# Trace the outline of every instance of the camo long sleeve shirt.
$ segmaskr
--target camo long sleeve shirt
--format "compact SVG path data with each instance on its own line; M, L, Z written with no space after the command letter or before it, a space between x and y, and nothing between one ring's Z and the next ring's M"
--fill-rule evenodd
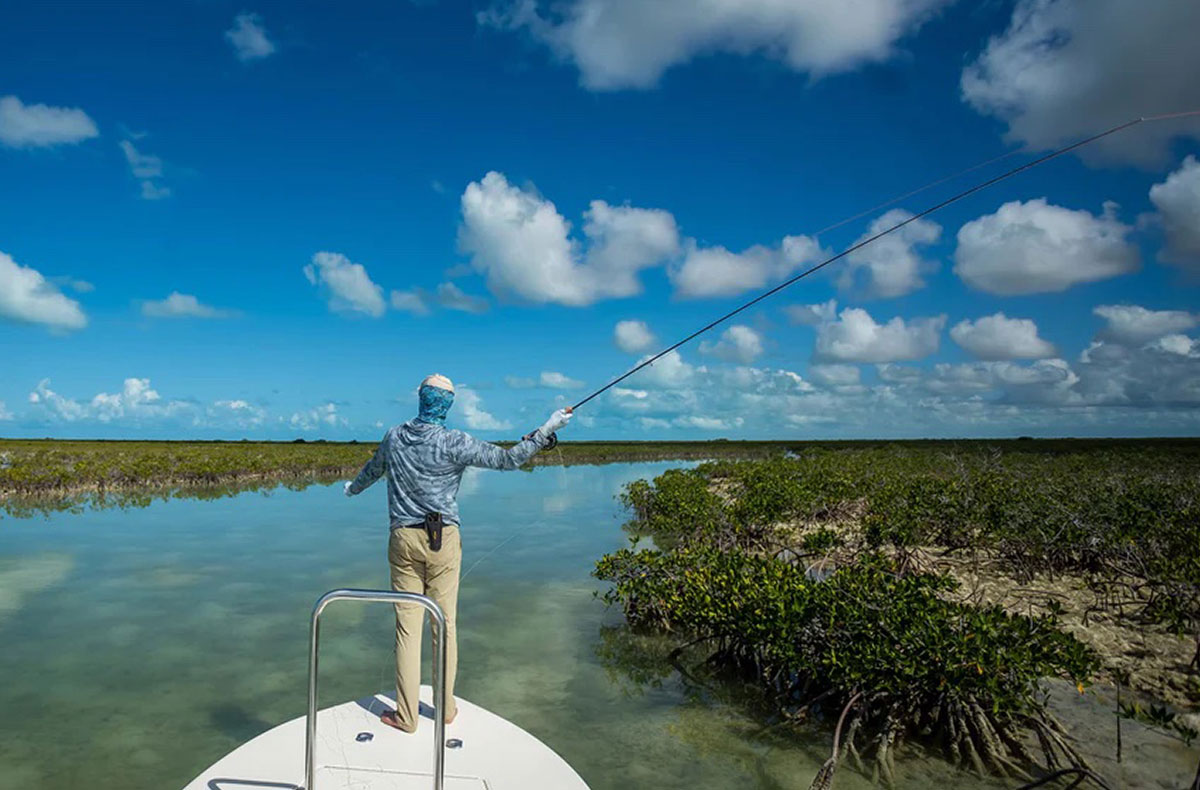
M375 453L352 482L349 492L357 495L386 474L387 480L389 522L392 527L421 523L428 513L439 512L447 523L459 524L457 496L463 473L468 466L510 471L519 468L549 442L540 430L508 449L475 438L461 431L448 429L441 425L412 420L388 430Z

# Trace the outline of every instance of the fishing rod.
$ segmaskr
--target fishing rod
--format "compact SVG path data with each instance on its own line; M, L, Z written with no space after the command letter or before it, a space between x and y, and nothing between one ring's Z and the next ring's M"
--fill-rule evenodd
M1200 116L1200 109L1189 111L1151 116L1143 116L1117 125L1071 144L1052 151L1025 164L1018 166L960 192L894 225L848 247L746 302L642 362L589 395L570 408L574 411L636 373L692 340L760 302L854 252L861 249L917 220L932 214L977 192L1065 154L1142 123ZM929 184L874 208L827 227L822 232L838 227L875 210L911 196L931 187L1005 158L1016 152L1010 152Z

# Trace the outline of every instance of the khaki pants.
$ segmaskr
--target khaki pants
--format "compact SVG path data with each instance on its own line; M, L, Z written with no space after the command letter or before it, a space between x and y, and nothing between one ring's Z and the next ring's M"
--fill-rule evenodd
M447 523L443 529L442 546L438 552L430 551L427 534L423 529L399 527L392 529L389 541L389 558L392 590L419 593L432 598L443 610L446 620L446 644L447 666L446 689L446 718L453 718L457 711L453 694L457 660L456 627L456 610L461 562L461 544L459 527ZM405 731L416 732L418 719L422 632L426 609L417 604L396 604L396 621L397 721ZM435 640L439 638L437 625L431 623Z

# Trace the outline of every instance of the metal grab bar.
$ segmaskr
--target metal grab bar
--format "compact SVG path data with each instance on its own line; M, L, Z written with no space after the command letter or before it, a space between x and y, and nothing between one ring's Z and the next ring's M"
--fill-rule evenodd
M430 598L415 593L356 589L338 589L326 593L315 603L310 622L308 702L306 719L305 790L314 790L316 719L318 672L319 619L324 609L331 603L338 600L391 603L417 603L425 608L437 626L438 638L434 638L433 659L434 676L433 695L435 712L434 738L434 790L443 790L444 780L446 645L446 618L440 606Z

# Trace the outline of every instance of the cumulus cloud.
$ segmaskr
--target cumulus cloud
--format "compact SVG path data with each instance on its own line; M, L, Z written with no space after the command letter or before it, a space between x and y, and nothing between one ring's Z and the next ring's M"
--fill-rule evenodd
M669 275L677 296L687 298L724 297L762 288L770 282L788 276L805 264L814 263L825 255L816 239L805 236L788 236L776 247L756 245L736 254L722 246L703 247L690 238L685 245L685 255L679 264L671 267Z
M157 301L146 301L142 303L141 311L144 316L158 318L183 318L188 317L214 319L230 317L233 313L203 304L194 296L173 291L165 299Z
M81 402L61 395L50 388L50 379L42 379L28 397L29 403L55 419L67 422L88 420L109 423L117 421L130 421L137 423L148 421L157 421L191 415L195 409L195 405L186 401L172 400L163 400L157 391L152 388L148 378L131 377L124 380L122 390L116 393L98 393L88 401Z
M850 13L840 0L779 3L775 0L706 0L699 8L693 0L575 0L559 5L533 0L502 0L478 17L481 23L508 30L526 30L558 56L577 65L584 86L595 91L653 87L667 70L701 55L722 52L746 55L759 53L784 62L790 69L818 76L855 69L864 64L889 59L899 39L916 30L946 0L861 0Z
M170 189L155 180L163 177L163 163L160 157L140 152L129 140L122 140L119 144L123 152L134 178L139 179L141 188L141 198L148 200L158 200L167 197L171 194Z
M502 173L490 172L480 181L469 184L461 199L462 217L458 233L459 249L471 257L471 267L485 276L490 290L498 296L511 296L531 302L584 306L603 299L628 297L641 293L640 271L666 264L677 297L690 298L730 296L761 287L792 272L825 254L815 239L804 236L787 236L776 246L756 245L738 253L720 246L704 247L693 239L682 240L674 218L668 211L613 205L593 200L585 214L581 238L572 234L571 225L551 202L532 190L511 185Z
M968 395L990 393L1009 403L1056 405L1082 405L1081 395L1074 389L1080 379L1065 360L1055 358L1039 360L1026 365L1005 361L979 362L960 364L941 363L934 366L930 374L920 383L925 390L943 395Z
M883 324L877 323L868 312L860 308L845 308L835 320L828 320L818 325L814 359L821 362L850 362L879 363L918 360L937 352L940 345L940 336L946 322L946 316L905 319L898 316Z
M95 418L102 422L107 422L140 412L156 412L160 409L169 407L158 404L161 398L157 391L151 388L149 378L126 378L121 392L112 394L100 393L94 396L90 405Z
M243 398L220 398L206 404L195 400L164 397L151 384L150 378L127 377L117 392L100 392L89 398L79 398L63 395L51 388L50 379L42 379L28 395L29 410L21 418L34 424L46 423L99 424L129 430L148 428L176 434L180 431L287 430L313 431L325 428L344 427L348 424L335 403L326 403L311 409L297 411L288 416L272 417L265 408Z
M672 350L631 377L630 381L668 389L686 388L692 384L697 372L703 373L707 371L703 367L698 368L685 361L678 351ZM652 357L648 355L638 360L639 365Z
M539 384L543 387L554 389L561 389L565 390L578 389L584 386L584 382L576 379L571 378L559 372L549 371L542 371L539 377Z
M635 274L642 269L654 266L677 254L679 247L679 232L673 215L662 209L644 209L627 206L611 206L606 201L592 201L585 215L584 235L589 241L587 263L597 276L607 278L606 290L614 296L636 295L643 290Z
M818 389L793 371L745 365L698 366L690 364L673 351L653 366L634 375L627 387L615 387L603 396L597 405L600 420L612 419L617 425L633 421L645 430L689 429L720 430L743 428L758 431L765 429L777 436L782 426L802 424L806 419L815 419L818 411L822 421L831 420L830 411L837 405L830 391Z
M62 396L50 389L50 379L41 379L36 388L28 394L28 401L32 406L44 408L54 416L66 421L74 421L83 418L86 414L84 406L76 400Z
M935 243L941 235L941 226L929 220L915 220L895 231L850 254L843 259L837 284L842 293L857 293L863 298L892 298L905 295L926 286L923 275L937 271L937 262L922 258L917 248ZM864 241L913 216L911 212L900 209L893 209L874 220L866 231L855 243Z
M805 305L789 305L783 308L785 313L793 324L808 325L816 325L834 320L837 312L837 301L832 299L824 303Z
M497 295L515 297L532 302L582 306L602 299L634 296L643 290L637 273L676 255L679 245L678 231L672 214L662 210L610 205L603 201L593 201L584 216L583 239L572 238L570 223L559 213L553 203L532 191L511 185L502 173L490 172L480 181L469 184L461 198L462 219L459 230L459 245L477 271L485 275L490 290Z
M1156 407L1187 408L1194 413L1200 404L1200 350L1196 340L1175 333L1140 346L1097 341L1082 353L1076 367L1080 381L1075 388L1083 401L1093 404L1151 408Z
M0 96L0 144L15 148L51 147L56 145L75 144L98 136L99 132L93 120L81 109L48 106L44 104L25 105L16 95Z
M1098 335L1099 339L1126 345L1139 345L1168 334L1183 332L1195 328L1200 322L1200 314L1177 310L1154 311L1138 305L1101 305L1093 308L1093 313L1106 320L1106 325Z
M343 254L319 251L303 269L305 276L311 284L320 287L327 296L330 309L336 312L351 314L359 313L377 318L382 316L386 309L382 288L373 282L362 265L351 261Z
M713 342L707 341L702 342L699 347L700 353L715 356L722 360L744 364L748 364L752 362L764 353L762 336L756 330L744 325L734 325L725 330L717 341Z
M0 317L22 323L40 324L55 330L82 329L87 323L87 319L78 302L64 295L40 273L32 268L20 265L8 254L0 252Z
M861 370L857 365L841 364L817 364L809 366L809 373L817 382L830 387L850 387L860 384L861 378Z
M1181 334L1172 334L1157 339L1152 345L1153 349L1184 357L1200 357L1200 341Z
M476 430L508 430L512 428L511 422L498 419L482 407L482 400L475 390L461 386L457 390L455 401L455 407L462 416L467 427Z
M1025 202L1015 201L1003 204L996 212L968 222L958 232L954 272L971 288L995 294L1008 295L1064 291L1074 285L1106 279L1137 270L1140 265L1139 250L1126 239L1131 229L1116 218L1116 204L1105 203L1103 213L1095 216L1084 210L1073 210L1049 204L1044 198Z
M338 411L336 403L329 402L311 409L293 413L286 423L293 429L307 432L311 432L324 428L334 428L347 426L348 422Z
M876 364L877 374L882 381L894 384L909 384L920 380L922 373L920 369L912 366L890 363Z
M1178 267L1194 275L1200 275L1200 161L1190 154L1177 170L1171 173L1164 182L1152 186L1149 193L1150 198L1158 210L1166 236L1166 245L1160 253L1160 260Z
M963 320L949 331L953 341L977 358L984 360L1039 359L1055 356L1057 352L1055 346L1039 336L1036 323L1030 319L1008 318L1003 312L983 317L975 321Z
M937 363L927 375L915 375L898 384L903 391L919 389L939 397L939 408L960 410L954 399L973 399L977 407L1001 411L1011 420L1032 420L1038 414L1049 426L1060 425L1062 421L1085 413L1090 421L1107 423L1122 433L1150 423L1183 425L1197 422L1196 406L1200 405L1200 343L1182 334L1169 334L1148 343L1131 344L1097 338L1073 364L1061 358L1042 359L1027 365L1008 361L977 362L958 365ZM1107 407L1122 407L1106 414Z
M245 62L264 59L276 51L276 46L268 37L259 14L243 13L235 17L233 27L225 32L225 37L232 47L238 60Z
M598 400L595 413L601 425L632 425L657 432L738 426L742 434L779 437L781 429L799 436L938 436L1083 433L1097 435L1175 432L1192 434L1200 423L1200 343L1197 339L1176 332L1137 347L1097 341L1073 363L1059 357L1029 361L995 360L961 364L937 363L928 368L894 363L877 363L878 383L864 384L857 365L841 363L812 364L808 370L818 387L790 371L739 365L694 366L672 352L669 375L637 373L625 387L615 387Z
M537 378L506 376L505 381L510 388L517 389L530 389L538 387L566 390L577 389L584 386L584 382L567 376L559 372L551 371L543 371Z
M730 419L724 419L700 415L683 415L673 420L671 424L680 427L687 427L710 431L727 430L741 426L745 418L738 417Z
M1126 0L1019 0L1007 31L990 39L982 54L964 69L961 84L963 98L978 111L1008 123L1010 138L1039 149L1051 148L1095 133L1098 128L1146 115L1193 109L1200 105L1200 47L1196 46L1195 31L1200 28L1200 5L1190 0L1166 0L1138 5L1134 14ZM1200 140L1200 118L1185 121L1150 124L1102 140L1084 150L1084 155L1108 162L1154 165L1165 155L1171 138L1181 134Z
M267 417L266 410L243 399L216 400L207 410L208 414L214 421L226 426L245 428L257 428L263 425Z
M647 350L655 344L656 339L645 322L637 320L624 320L618 322L614 328L614 342L621 351L628 353L639 353Z

